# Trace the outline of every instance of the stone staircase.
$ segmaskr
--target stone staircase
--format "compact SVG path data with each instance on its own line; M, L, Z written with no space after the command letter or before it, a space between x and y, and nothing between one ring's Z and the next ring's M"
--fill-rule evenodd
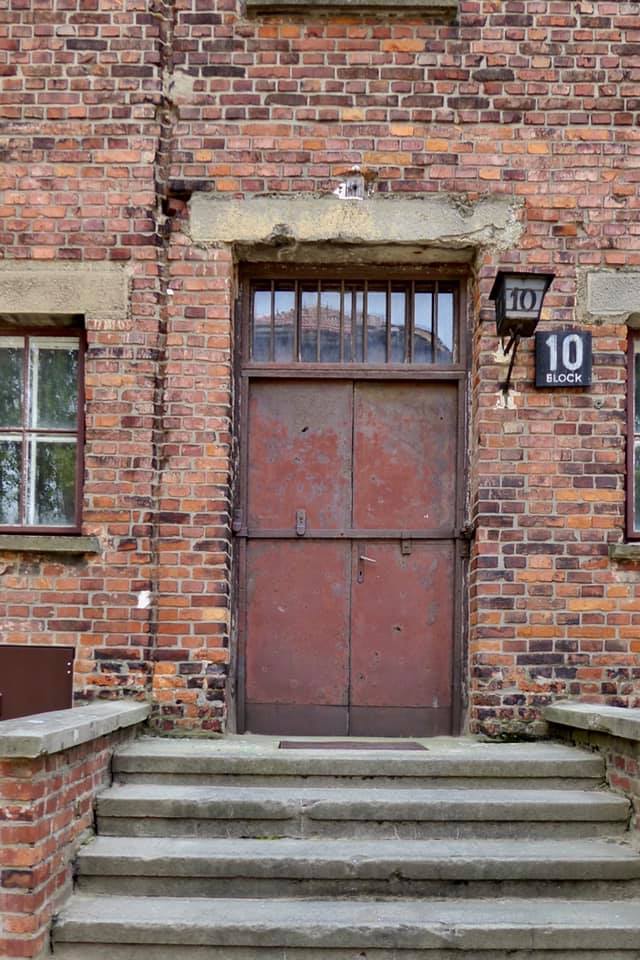
M425 740L426 751L279 750L276 739L243 737L214 741L140 739L114 757L114 785L97 799L97 837L80 852L76 893L53 927L53 952L59 960L396 960L640 960L640 857L628 842L628 801L602 788L603 769L600 757L557 744L488 744L466 739Z

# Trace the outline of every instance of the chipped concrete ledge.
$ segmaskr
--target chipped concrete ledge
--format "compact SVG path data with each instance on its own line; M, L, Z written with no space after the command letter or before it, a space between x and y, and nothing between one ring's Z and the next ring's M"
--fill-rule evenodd
M316 247L330 246L393 248L395 263L404 260L402 250L413 252L413 248L436 247L442 250L474 251L478 247L490 246L499 249L509 249L516 245L521 234L520 203L509 197L486 197L473 204L462 204L459 198L447 195L404 197L375 196L364 201L342 200L332 195L258 196L245 199L223 198L207 193L195 193L190 202L190 226L192 239L198 243L231 244L244 251L257 247L278 249L280 258L291 259L297 245Z
M126 701L114 701L29 716L0 722L0 758L23 758L30 759L63 751L106 735L120 729L144 722L150 713L150 706L146 703Z
M640 742L640 709L634 709L576 702L562 701L548 706L544 711L544 718L550 723L558 724L592 732L603 733L623 739Z
M109 263L43 263L31 261L5 260L0 263L0 314L39 314L43 315L60 314L82 314L89 318L101 320L125 320L128 315L129 285L129 273L124 265Z

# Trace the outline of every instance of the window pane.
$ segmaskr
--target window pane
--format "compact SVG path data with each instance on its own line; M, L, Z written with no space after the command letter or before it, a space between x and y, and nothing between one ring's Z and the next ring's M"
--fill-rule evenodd
M352 327L353 297L353 291L345 288L343 300L343 361L349 363L353 360Z
M271 357L271 290L262 288L254 290L253 299L253 325L252 348L252 358L257 361L269 361Z
M340 362L340 310L341 296L340 291L332 290L322 290L320 300L320 362Z
M76 445L75 441L58 441L40 438L31 442L31 473L29 486L31 495L29 511L33 523L40 525L73 525L75 521Z
M49 344L44 341L33 340L31 344L30 371L31 426L47 429L75 429L77 424L78 390L78 341L74 340L65 341L61 346Z
M21 460L22 444L19 440L11 438L0 438L0 525L19 525L20 521L19 508L19 497L21 473Z
M635 396L634 403L634 431L636 434L640 434L640 353L636 352L634 360L635 364L634 372L635 376L634 383Z
M0 426L5 427L22 426L23 369L24 354L23 341L12 338L0 343Z
M414 335L413 358L415 363L433 363L432 335L433 323L433 294L429 291L416 291L414 309Z
M355 341L354 354L353 358L354 362L363 362L364 358L364 324L363 320L364 312L364 295L362 289L356 292L355 319Z
M454 337L453 310L453 294L448 292L438 294L437 338L436 336L437 353L437 362L442 363L453 363Z
M401 363L405 361L406 350L405 345L405 329L406 299L404 291L392 291L391 296L391 361L397 363Z
M367 361L371 363L384 363L387 359L386 341L387 333L387 302L386 291L377 291L369 289L367 300Z
M295 304L295 291L292 285L289 289L281 287L275 291L274 300L275 342L274 360L287 363L293 362L294 356Z
M317 361L318 297L317 288L303 290L301 298L301 343L300 354L301 360L310 362Z
M636 442L634 445L634 515L633 526L635 531L640 531L640 443Z

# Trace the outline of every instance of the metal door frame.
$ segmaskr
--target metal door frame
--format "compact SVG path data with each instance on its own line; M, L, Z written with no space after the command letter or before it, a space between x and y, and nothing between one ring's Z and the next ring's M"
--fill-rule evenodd
M455 547L453 647L452 652L452 735L462 731L465 700L462 684L465 674L463 659L467 645L466 598L468 539L465 535L468 475L468 380L471 338L468 317L468 296L469 270L463 266L385 268L381 266L350 267L268 263L247 264L241 266L235 312L234 401L234 487L232 493L232 532L237 547L233 548L232 587L234 598L231 661L233 666L230 679L235 690L236 731L245 733L247 606L246 601L247 551L248 530L244 522L248 514L248 458L249 396L251 381L262 379L356 380L437 381L457 382L458 386L457 452L455 525L453 538ZM457 285L458 305L456 316L459 350L458 363L449 365L428 364L296 363L255 362L248 359L251 282L257 279L294 280L298 279L416 281L446 280ZM386 537L400 539L407 531L383 531ZM357 531L350 531L351 539L357 539ZM370 530L365 537L372 539Z

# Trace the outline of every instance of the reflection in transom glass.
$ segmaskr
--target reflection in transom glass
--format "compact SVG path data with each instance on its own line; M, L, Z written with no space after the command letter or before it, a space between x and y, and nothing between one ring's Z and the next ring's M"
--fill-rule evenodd
M263 363L365 363L373 365L397 364L451 364L457 362L456 307L454 286L439 283L344 281L274 281L257 281L252 285L250 359Z

